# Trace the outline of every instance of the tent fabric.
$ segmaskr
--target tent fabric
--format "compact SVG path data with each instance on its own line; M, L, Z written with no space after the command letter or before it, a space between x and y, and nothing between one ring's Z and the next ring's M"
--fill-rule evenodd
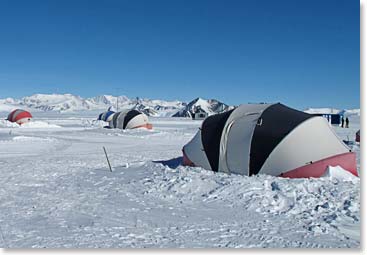
M349 147L344 144L343 142L336 138L336 134L330 128L327 120L322 117L313 117L303 122L295 128L286 136L282 140L272 151L263 164L259 172L265 174L277 176L284 172L294 169L302 165L304 165L330 157L334 155L337 155L349 152Z
M220 146L221 137L224 126L228 118L233 111L232 110L225 113L221 114L214 115L206 118L202 125L201 129L202 129L201 135L203 146L210 164L213 171L218 171L218 161Z
M105 112L100 114L98 118L98 120L101 120L107 122L111 121L115 113L116 112L112 111L109 110Z
M264 110L271 106L270 104L245 104L247 105L242 105L235 109L233 113L229 117L222 134L220 146L220 151L219 164L221 171L229 173L231 168L233 173L248 175L250 174L248 172L244 172L248 167L250 159L249 155L252 137L252 134L257 124L258 119ZM231 144L231 147L226 145ZM245 125L246 129L243 128Z
M261 167L272 151L286 135L294 129L299 124L308 119L313 117L312 115L292 109L279 103L278 104L274 104L265 109L260 118L261 123L255 127L251 147L251 153L252 155L250 163L250 168L251 170L250 175L259 173Z
M143 113L136 110L127 110L123 111L114 113L112 118L109 122L109 126L112 128L125 129L132 129L142 127L149 129L153 128L152 127L152 126L149 122L148 117Z
M110 122L110 127L113 128L118 128L123 129L123 122L124 112L116 112L113 116L112 120ZM121 121L119 123L119 119L120 121L122 118L122 124ZM120 114L123 117L121 118L120 119Z
M323 159L306 165L287 172L280 175L281 177L294 178L307 178L311 177L315 178L323 176L328 166L339 166L343 169L348 169L353 175L358 176L357 168L355 168L356 164L356 158L354 153L348 152Z
M202 141L201 130L199 130L194 137L191 142L185 145L183 149L184 159L188 159L189 164L200 166L204 168L205 169L212 170L211 166L204 150L204 145L203 147Z
M129 122L135 117L142 114L142 113L136 110L129 110L131 111L127 112L125 118L124 116L124 121L123 128L125 129Z
M209 170L246 175L265 174L280 176L295 169L303 169L302 175L298 173L294 176L308 177L308 171L310 176L315 172L319 173L325 162L339 163L339 165L346 165L351 173L356 173L356 166L351 158L356 157L342 141L337 136L324 118L301 112L278 103L276 104L252 104L242 105L230 111L209 117L204 120L200 129L191 141L183 147L184 164L189 165L199 166ZM322 161L327 158L334 158L330 161ZM334 156L347 154L351 155L340 157ZM317 164L313 162L324 162Z
M20 125L30 121L32 118L32 116L30 112L21 109L17 109L13 111L8 115L7 121L14 122Z

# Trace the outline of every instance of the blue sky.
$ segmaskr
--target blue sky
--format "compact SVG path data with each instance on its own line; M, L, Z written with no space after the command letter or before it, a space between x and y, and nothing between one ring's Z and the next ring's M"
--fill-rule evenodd
M343 0L310 0L306 1L282 0L206 0L136 0L132 1L116 0L97 1L89 0L37 1L1 0L0 5L0 97L20 97L37 93L71 93L86 97L104 94L135 96L171 100L175 99L187 101L196 97L215 98L230 104L253 102L281 102L297 108L318 107L358 108L360 104L359 57L359 1Z

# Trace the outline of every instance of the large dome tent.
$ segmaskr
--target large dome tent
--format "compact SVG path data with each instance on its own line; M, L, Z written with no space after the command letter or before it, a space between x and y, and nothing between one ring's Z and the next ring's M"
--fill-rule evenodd
M131 110L120 111L122 112L116 112L113 116L112 120L109 122L111 128L127 129L142 128L152 129L152 124L150 124L147 115L139 111L134 109L129 109Z
M20 109L15 109L9 114L7 120L11 122L17 123L17 124L21 125L28 122L32 119L32 115L30 112Z
M118 112L116 112L112 111L110 107L106 112L102 113L98 116L98 120L103 120L101 121L109 122L109 124L108 128L126 129L143 128L152 129L152 124L150 124L147 115L137 110L133 109L126 110Z
M319 177L323 175L329 165L334 166L338 165L357 176L355 155L336 135L324 118L299 111L278 103L276 104L245 104L224 113L210 116L204 120L200 129L191 141L183 147L183 165L199 166L212 171L246 175L265 174L294 178L311 177Z

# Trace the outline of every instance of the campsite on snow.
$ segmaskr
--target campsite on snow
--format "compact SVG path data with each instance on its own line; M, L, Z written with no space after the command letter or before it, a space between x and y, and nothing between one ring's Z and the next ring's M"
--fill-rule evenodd
M188 103L183 102L107 96L84 98L69 94L37 94L20 99L0 99L0 168L2 172L0 183L0 246L6 248L71 248L168 247L172 248L221 247L345 247L358 248L360 244L360 143L360 109L341 110L329 108L296 109L280 103L229 105L215 100L195 99Z

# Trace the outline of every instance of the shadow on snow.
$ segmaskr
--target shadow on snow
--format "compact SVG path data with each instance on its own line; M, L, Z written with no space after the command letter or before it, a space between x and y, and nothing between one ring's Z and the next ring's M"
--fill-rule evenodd
M172 169L175 169L181 165L182 165L182 163L183 157L176 157L178 158L173 158L173 159L157 161L153 161L153 163L160 163L164 165L165 166L167 166Z

